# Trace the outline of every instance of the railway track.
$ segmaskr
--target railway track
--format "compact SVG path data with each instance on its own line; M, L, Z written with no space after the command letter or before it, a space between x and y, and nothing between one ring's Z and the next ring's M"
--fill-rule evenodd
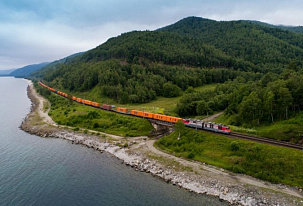
M286 147L296 149L303 150L303 146L295 144L279 141L271 139L270 139L259 137L252 136L239 133L233 132L231 132L229 136L230 136L234 138L239 138L254 141L262 143L269 144L273 145ZM226 134L225 136L227 136Z
M204 130L199 128L197 129L209 133L221 135L226 137L233 138L238 139L236 138L243 139L266 144L270 144L272 145L286 147L294 149L302 150L303 152L303 146L301 145L285 142L280 141L272 139L265 138L248 135L240 133L232 132L229 134L225 134L212 131L206 130ZM188 128L194 129L196 128L189 127Z

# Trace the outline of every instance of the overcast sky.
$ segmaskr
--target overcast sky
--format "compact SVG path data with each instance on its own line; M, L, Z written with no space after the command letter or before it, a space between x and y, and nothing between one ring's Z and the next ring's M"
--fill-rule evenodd
M27 65L60 59L75 53L91 49L105 42L108 38L117 36L122 33L135 30L153 30L168 25L172 24L183 18L190 16L195 16L218 20L257 20L273 24L277 24L292 25L296 26L303 25L303 1L299 0L290 0L286 1L282 0L220 0L0 0L0 70L23 67Z

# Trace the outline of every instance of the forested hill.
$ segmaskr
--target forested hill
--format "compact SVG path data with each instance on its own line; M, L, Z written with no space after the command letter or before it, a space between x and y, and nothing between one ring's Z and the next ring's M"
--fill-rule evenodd
M303 35L303 26L294 27L288 26L284 27L286 26L279 26L280 28L295 32L300 33L302 33Z
M154 31L133 31L110 39L105 43L89 51L63 62L57 62L34 74L34 76L46 81L51 85L64 91L77 92L90 91L95 88L103 95L111 98L120 103L133 103L148 102L160 96L171 97L178 96L189 87L196 87L212 83L221 83L240 76L248 80L260 79L262 75L270 71L280 72L292 65L297 68L302 68L303 44L303 35L297 33L241 21L221 22L193 17L189 17L167 27Z
M158 62L168 65L185 65L195 67L205 67L209 68L216 67L232 68L243 70L252 70L253 68L249 62L240 61L227 55L219 49L204 43L198 39L168 32L150 31L135 31L133 32L125 33L118 37L110 39L105 43L83 55L80 60L84 62L94 61L93 62L106 60L115 58L116 59L122 59L130 63L137 64L145 60L149 62Z
M168 31L200 39L203 42L216 47L227 54L227 55L253 63L257 67L261 68L264 70L279 71L292 61L297 61L302 63L303 47L303 34L292 32L287 30L258 23L246 21L217 21L195 17L188 17L172 25L159 29L161 31Z
M299 33L303 33L303 26L290 26L278 25L274 25L263 22L257 21L246 20L248 21L243 20L246 22L257 24L259 25L268 27L276 29L281 29L294 32Z

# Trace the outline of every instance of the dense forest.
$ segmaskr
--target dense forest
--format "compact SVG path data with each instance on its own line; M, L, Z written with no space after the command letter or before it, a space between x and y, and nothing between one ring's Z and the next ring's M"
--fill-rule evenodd
M122 64L117 60L106 60L108 61L99 62L95 64L83 74L83 72L88 64L80 64L74 65L73 70L70 70L70 67L62 64L58 69L49 71L44 76L45 79L51 82L55 82L56 86L60 85L65 89L72 91L87 91L97 86L104 95L114 99L119 103L138 103L147 102L157 98L157 96L172 97L178 96L189 87L196 87L212 83L222 83L230 79L233 79L240 76L251 79L259 78L262 74L251 73L222 68L220 69L212 69L188 68L180 66L174 66L154 64L155 65L144 66L136 64Z
M274 28L268 26L246 21L237 21L221 22L193 17L189 17L169 26L160 29L160 31L168 31L199 39L203 42L207 42L207 44L214 46L224 52L229 56L253 63L255 67L260 69L265 72L271 71L280 72L292 61L299 61L302 66L303 42L303 35L276 27Z
M232 81L228 81L223 84L218 85L214 91L188 93L183 96L177 106L176 111L180 116L189 115L205 115L213 113L213 111L220 111L224 110L227 115L231 116L231 123L235 125L241 125L245 124L254 125L258 125L262 122L274 123L275 120L288 119L291 112L299 111L303 109L303 86L301 83L303 80L303 75L302 71L297 71L297 67L296 64L290 64L289 68L279 75L272 73L268 73L260 79L256 81L239 77Z
M267 92L272 91L275 104L282 104L284 109L273 106L273 112L269 115L264 112L260 114L253 113L253 122L268 121L273 121L277 118L288 118L288 110L296 110L302 108L297 101L296 92L291 88L289 82L292 77L292 72L298 72L297 79L302 68L303 44L303 35L283 29L245 21L220 22L194 17L189 17L167 27L154 31L133 31L111 39L96 48L65 61L61 61L33 74L35 78L42 79L52 86L68 92L85 92L96 88L99 93L114 100L118 103L141 103L153 100L160 96L167 97L173 97L188 93L178 104L177 113L181 116L209 113L226 109L227 114L232 115L239 114L233 119L237 123L246 115L247 105L256 100L264 103ZM214 94L190 94L191 88L198 87L206 84L226 82L217 88ZM278 92L290 93L289 100L280 103ZM266 81L271 82L272 86L265 84ZM240 97L236 96L236 91L240 93ZM263 110L269 112L268 108ZM235 94L235 98L230 97Z

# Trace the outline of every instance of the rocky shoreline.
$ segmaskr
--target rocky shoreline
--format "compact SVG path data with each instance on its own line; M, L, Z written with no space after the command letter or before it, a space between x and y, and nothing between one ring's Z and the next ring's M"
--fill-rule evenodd
M44 137L62 138L70 141L75 144L80 144L92 148L101 152L107 152L119 158L123 163L132 167L141 172L146 172L163 179L168 182L191 191L198 193L216 196L222 200L226 201L232 204L243 205L303 205L302 191L290 187L263 182L247 176L229 173L217 168L200 163L192 162L187 161L156 150L153 146L153 140L149 140L147 137L127 138L111 138L107 135L95 136L72 131L73 130L59 128L57 125L47 123L39 114L42 110L41 101L41 97L35 93L31 83L28 88L28 95L32 102L31 112L27 116L21 124L20 128L28 133Z

